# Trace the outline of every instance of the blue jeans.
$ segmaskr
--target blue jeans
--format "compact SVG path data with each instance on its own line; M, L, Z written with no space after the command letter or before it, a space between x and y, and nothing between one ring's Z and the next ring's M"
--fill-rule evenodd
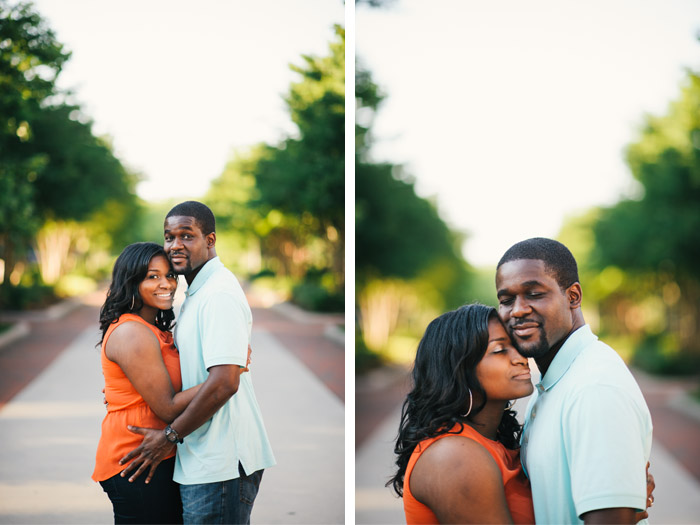
M189 525L212 524L249 524L254 501L257 495L263 473L262 469L247 476L239 462L239 478L220 482L190 485L180 485L180 490L183 507L183 517L184 523Z
M100 483L112 502L115 524L182 524L182 509L178 485L172 480L175 461L174 457L165 460L159 464L152 479L149 484L145 484L146 474L142 474L132 483L128 482L128 477L122 477L118 474Z

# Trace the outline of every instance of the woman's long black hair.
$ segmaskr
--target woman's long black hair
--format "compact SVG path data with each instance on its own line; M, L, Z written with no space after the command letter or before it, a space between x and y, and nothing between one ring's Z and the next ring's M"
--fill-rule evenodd
M388 482L399 496L403 496L404 477L409 460L416 445L423 440L450 432L455 425L459 425L457 432L461 432L467 419L464 415L469 411L470 403L469 389L481 402L471 407L470 417L482 410L486 402L486 395L476 376L476 367L483 357L488 345L488 321L498 315L494 308L478 304L466 305L438 317L429 324L419 344L412 373L413 387L403 404L399 431L395 448L397 472ZM497 440L510 449L518 448L521 428L513 411L508 409L504 414L497 431Z
M136 312L142 308L143 302L138 290L139 286L147 275L149 263L154 256L161 255L167 260L167 256L162 246L149 242L139 242L127 246L118 257L113 268L112 279L105 302L100 310L100 328L102 333L101 344L110 325L118 320L121 315L125 313ZM172 308L168 310L159 310L156 317L155 325L162 330L166 331L172 327L175 316Z

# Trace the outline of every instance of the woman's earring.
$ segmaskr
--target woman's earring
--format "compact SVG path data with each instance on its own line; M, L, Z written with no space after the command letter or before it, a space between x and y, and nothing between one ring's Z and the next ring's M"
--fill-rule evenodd
M132 301L130 309L130 311L133 311L135 303L135 295L132 295Z
M462 416L463 418L467 418L470 413L472 409L473 399L471 389L468 389L469 393L469 407L468 411L464 414Z

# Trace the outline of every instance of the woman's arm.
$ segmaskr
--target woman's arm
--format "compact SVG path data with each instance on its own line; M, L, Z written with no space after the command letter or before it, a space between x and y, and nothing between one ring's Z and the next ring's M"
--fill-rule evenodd
M416 499L430 508L437 517L440 523L512 523L512 519L506 503L502 476L496 463L485 448L471 439L459 436L449 436L436 441L419 458L408 481L411 492Z
M105 347L107 358L118 364L134 387L157 416L161 419L169 423L182 413L199 390L201 384L181 392L175 392L166 367L163 361L160 346L158 339L148 327L136 322L127 322L115 328L110 336Z

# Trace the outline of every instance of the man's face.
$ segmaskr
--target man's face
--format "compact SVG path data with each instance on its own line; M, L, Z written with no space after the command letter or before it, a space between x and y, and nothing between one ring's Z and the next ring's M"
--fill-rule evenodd
M186 216L172 216L165 219L164 227L164 248L176 274L186 275L198 269L208 261L208 249L213 243L213 232L205 236L194 218Z
M562 291L554 276L546 271L545 264L542 260L524 259L505 263L497 270L496 285L499 302L498 313L514 343L523 356L537 358L546 355L552 347L563 340L573 328L573 317L567 290Z

